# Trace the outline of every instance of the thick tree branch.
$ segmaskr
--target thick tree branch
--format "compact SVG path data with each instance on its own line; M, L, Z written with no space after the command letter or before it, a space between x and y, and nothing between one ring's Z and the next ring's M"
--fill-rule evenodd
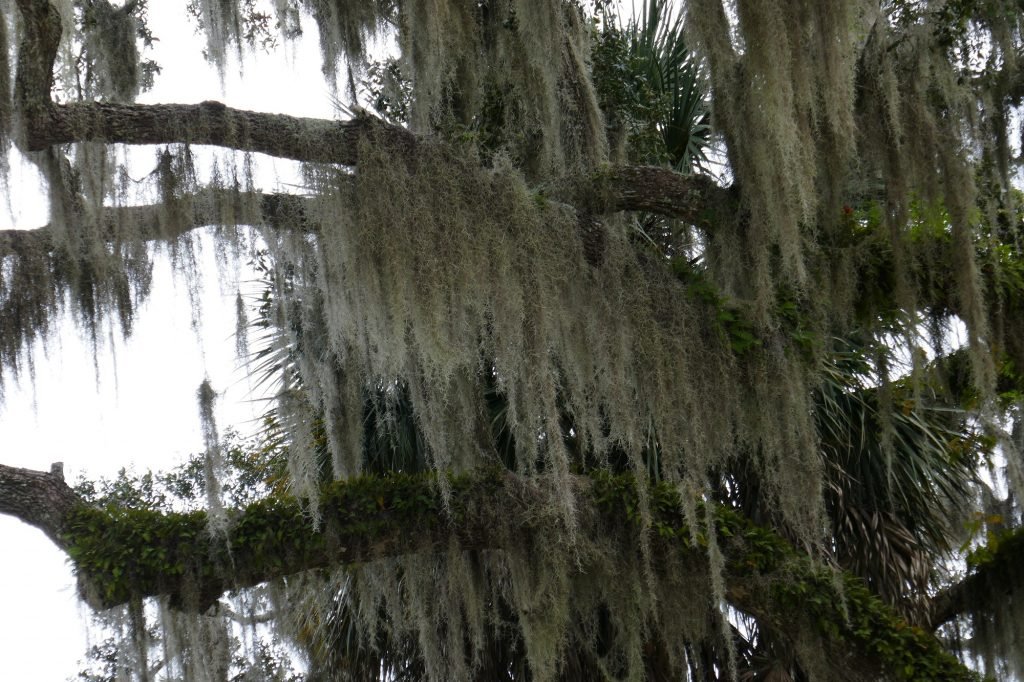
M67 549L64 534L72 509L81 504L81 500L65 482L61 463L55 463L49 472L44 472L7 466L0 464L0 513L13 516L41 530L61 549Z
M961 615L973 613L997 614L1004 611L1007 607L1020 609L1019 603L1024 597L1024 573L1021 569L1024 564L1024 530L1017 529L998 539L981 553L985 558L977 563L966 577L937 594L932 601L930 626L933 630Z
M590 176L564 178L551 184L547 191L551 196L574 206L580 212L598 215L621 211L642 211L679 219L709 230L715 222L725 219L737 210L737 189L718 186L711 177L700 175L682 175L666 168L650 166L612 166Z
M359 141L370 134L377 141L410 156L416 153L417 138L406 129L366 116L344 121L299 117L234 109L214 100L196 104L123 104L107 102L79 102L67 104L52 104L40 115L26 121L26 150L39 151L55 145L76 142L120 143L138 145L184 143L211 145L307 162L357 165Z
M184 608L204 608L226 591L251 586L304 571L409 554L445 551L454 539L463 550L501 549L505 543L538 526L543 492L535 485L510 474L455 479L446 505L431 477L394 475L384 479L369 478L337 483L325 488L317 503L319 523L313 523L307 510L296 498L274 497L229 513L230 523L225 535L208 528L205 513L180 514L126 510L97 510L81 505L66 512L60 546L75 559L84 598L96 608L108 608L138 597L169 595ZM125 560L121 577L111 576L109 569L111 556ZM146 559L145 546L156 549Z
M451 479L446 503L432 477L402 475L337 482L325 488L319 501L320 525L315 526L296 499L273 497L231 513L229 527L223 534L207 528L205 513L176 514L126 509L99 509L86 506L58 475L0 466L0 510L40 528L75 561L83 596L97 609L148 596L167 595L182 608L204 609L226 591L250 586L302 571L404 555L448 551L454 541L463 550L500 550L520 541L525 534L557 530L559 521L542 484L502 470ZM836 576L811 564L771 531L757 526L728 509L714 509L718 545L725 558L726 598L741 610L781 624L798 622L819 628L825 641L853 643L857 652L834 664L863 671L886 669L902 678L968 680L971 676L925 632L905 626L858 581L846 575L842 596L835 593ZM632 547L639 529L631 512L638 500L630 477L577 478L580 532L599 532L604 539L619 537ZM651 490L651 521L656 552L679 552L699 564L705 552L684 521L677 492L668 485Z
M103 102L76 102L58 105L51 100L52 74L61 32L60 17L48 0L17 0L25 24L17 69L18 101L23 124L23 148L30 153L73 142L92 142L112 144L205 144L307 162L358 166L359 146L364 139L385 147L399 159L414 160L423 141L408 130L366 115L343 121L299 117L234 109L210 100L197 104L166 104L150 105ZM647 211L707 225L710 213L731 203L732 194L705 177L680 175L666 169L647 167L615 167L587 179L569 178L553 183L555 196L573 203L582 215L597 215L615 211Z

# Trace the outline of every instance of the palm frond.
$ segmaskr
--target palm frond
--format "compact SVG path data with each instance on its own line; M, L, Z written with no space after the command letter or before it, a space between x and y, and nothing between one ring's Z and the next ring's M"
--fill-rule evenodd
M977 447L965 446L976 437L965 413L945 407L927 405L913 399L908 388L898 382L885 387L874 374L867 346L848 340L837 341L838 347L822 368L822 380L816 395L816 417L828 482L827 500L833 524L834 548L838 561L866 579L877 592L912 618L923 615L915 612L934 577L931 569L937 558L954 550L959 532L956 520L963 519L978 483L976 458L963 453L979 451Z
M628 53L637 61L648 84L656 94L664 100L664 112L656 124L663 140L667 157L673 168L680 171L701 170L708 161L706 151L710 145L710 119L706 84L699 63L685 45L682 13L671 8L667 0L645 0L638 15L634 14L624 32L629 42Z

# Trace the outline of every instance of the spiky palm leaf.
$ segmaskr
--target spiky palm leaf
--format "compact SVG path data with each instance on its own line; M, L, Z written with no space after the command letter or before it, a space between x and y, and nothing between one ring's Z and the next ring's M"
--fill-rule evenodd
M834 549L838 560L847 568L864 577L875 591L912 620L925 617L921 609L933 580L936 559L955 549L960 531L956 521L966 518L967 508L978 483L978 444L966 414L958 410L916 402L907 381L880 386L865 345L848 340L837 342L838 347L823 368L816 400L818 407L816 415L829 488L826 497L832 519Z
M662 100L662 113L655 122L664 143L665 154L673 168L683 172L703 169L708 162L707 151L710 145L710 117L707 105L707 90L699 63L685 45L682 13L672 8L666 0L645 0L638 15L634 14L624 31L628 44L628 53L656 96Z

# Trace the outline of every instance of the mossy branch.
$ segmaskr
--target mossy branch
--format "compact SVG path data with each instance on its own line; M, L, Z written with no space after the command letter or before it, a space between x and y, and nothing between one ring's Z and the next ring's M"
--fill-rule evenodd
M539 511L547 498L541 483L498 469L447 479L444 495L435 475L400 475L335 482L323 488L319 502L320 520L317 526L295 498L273 497L232 512L227 536L210 536L204 512L167 513L121 508L99 509L85 505L56 473L36 472L0 465L0 510L41 528L74 561L84 598L98 609L149 596L169 595L180 608L205 609L223 593L303 571L408 554L448 551L454 541L466 551L498 550L554 521ZM801 623L817 629L825 643L857 645L840 664L883 671L895 678L921 680L965 680L973 678L931 635L900 620L857 579L816 566L774 533L725 508L714 508L714 531L725 560L726 597L740 610L779 623ZM576 479L582 515L593 518L604 537L613 536L616 528L635 538L641 530L633 477L600 474ZM707 551L707 525L694 529L684 521L678 492L667 484L650 489L651 527L655 552L676 552L699 563Z
M716 184L712 178L704 175L681 175L666 168L650 166L611 166L588 177L565 178L551 184L547 190L550 195L572 205L582 212L592 214L604 214L617 211L643 211L682 220L709 231L716 223L732 219L739 206L737 187L724 188Z
M143 145L182 143L210 145L313 163L333 163L353 166L358 164L358 142L370 131L379 138L384 138L391 147L415 154L417 138L406 129L367 116L344 121L293 116L235 109L216 101L206 101L196 104L124 104L108 102L80 102L50 105L43 115L26 120L26 151L40 151L55 145L79 142Z
M275 496L229 513L230 527L225 538L210 532L203 512L175 514L119 508L101 509L80 506L71 511L62 541L78 572L84 599L96 608L108 608L139 597L167 594L183 608L203 610L226 591L258 585L266 581L308 570L369 561L409 553L443 551L454 538L464 550L495 549L501 545L491 530L506 524L509 517L526 529L531 488L500 476L450 478L451 496L446 509L433 476L392 475L386 478L361 478L324 487L318 503L319 520L315 523L300 500Z
M414 163L423 140L407 129L365 114L343 121L239 110L211 100L195 104L130 104L91 101L60 104L51 101L52 73L61 34L60 15L47 0L18 0L25 26L17 68L18 97L23 123L23 136L18 142L25 151L35 152L74 142L143 145L184 143L210 145L307 162L358 166L360 142L368 139L408 163ZM701 223L708 210L734 203L733 193L718 186L708 177L686 176L661 168L624 166L611 168L597 178L565 178L552 184L556 194L579 202L578 211L589 215L617 211L647 211ZM600 195L600 206L592 199Z
M192 194L175 198L174 207L162 204L104 207L102 217L102 235L110 244L128 237L141 240L170 242L187 232L207 225L254 224L281 230L316 231L314 199L286 193L242 192L208 188ZM0 230L0 258L47 252L54 248L53 229L49 224L33 229L12 229Z
M1024 528L1019 528L994 538L988 545L974 552L970 561L970 571L966 577L942 591L934 598L930 626L934 629L966 613L999 613L1007 603L1019 602L1024 594L1024 573L1021 569L1024 564Z

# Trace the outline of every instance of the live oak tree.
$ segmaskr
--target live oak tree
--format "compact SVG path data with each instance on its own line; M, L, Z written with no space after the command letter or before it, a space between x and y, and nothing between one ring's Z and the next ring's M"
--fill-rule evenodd
M129 334L134 311L149 289L153 253L163 244L186 279L197 277L186 254L195 228L212 225L219 248L260 262L268 286L255 322L265 335L256 356L278 388L259 461L274 465L241 488L272 484L258 496L224 498L225 448L210 418L200 482L209 491L202 511L172 512L124 495L98 499L67 487L61 474L0 466L0 509L42 529L75 563L83 599L98 609L122 608L124 646L113 657L123 677L221 679L240 670L227 644L240 603L307 656L312 676L453 679L785 679L969 679L973 674L949 652L978 657L992 675L1022 674L1021 536L1015 495L1024 480L1016 441L1024 331L1024 268L1018 195L1023 5L1017 0L692 0L673 13L652 0L637 23L620 26L613 8L553 0L195 1L183 5L207 37L206 54L215 67L316 28L327 80L370 99L345 120L319 120L237 110L220 103L140 105L131 100L160 73L145 51L154 37L143 0L1 0L0 137L41 169L51 201L47 226L0 234L0 377L19 377L59 313L69 310L92 338L112 318ZM254 186L255 153L298 161L305 179L302 193L267 193ZM155 162L141 190L126 166L123 145L154 145ZM238 163L199 169L194 150L203 144L237 151ZM1009 485L1010 498L995 500L977 473L985 468ZM374 62L373 40L395 41L397 58ZM953 556L974 547L967 572L951 570ZM212 388L199 388L201 413L211 415ZM949 341L958 324L966 330L963 348Z

